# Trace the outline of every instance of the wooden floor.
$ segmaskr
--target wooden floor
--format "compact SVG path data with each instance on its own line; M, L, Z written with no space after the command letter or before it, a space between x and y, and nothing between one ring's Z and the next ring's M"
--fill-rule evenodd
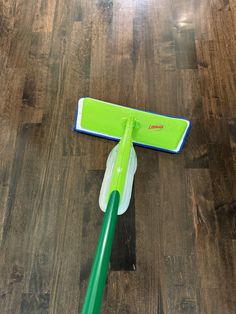
M138 164L132 201L128 213L119 218L102 310L103 314L185 314L232 314L236 311L236 0L15 0L1 0L0 5L0 242L0 314L71 314L80 312L103 215L98 206L98 197L108 153L115 144L110 141L75 133L73 127L78 97L86 96L170 115L183 116L191 120L192 126L186 145L181 155L172 155L137 147Z

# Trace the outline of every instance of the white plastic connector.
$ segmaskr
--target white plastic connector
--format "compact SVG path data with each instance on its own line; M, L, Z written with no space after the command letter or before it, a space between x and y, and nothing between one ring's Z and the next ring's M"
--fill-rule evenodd
M137 157L134 148L132 147L131 149L130 156L126 178L123 195L118 209L118 215L120 215L126 212L128 208L130 202L134 177L137 167ZM119 144L117 144L111 151L108 157L106 165L106 169L101 188L99 199L99 205L102 211L104 212L106 211L107 203L107 199L112 173L115 163L117 157L118 149Z

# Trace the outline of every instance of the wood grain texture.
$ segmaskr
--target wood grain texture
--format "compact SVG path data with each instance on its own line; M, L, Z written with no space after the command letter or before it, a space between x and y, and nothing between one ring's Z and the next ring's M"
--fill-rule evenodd
M236 60L236 0L126 0L18 0L0 2L0 202L0 312L4 314L71 314L80 313L103 216L98 205L98 198L108 153L115 146L113 142L73 132L73 126L78 98L88 96L146 110L189 118L192 123L191 132L181 155L170 155L137 147L138 165L130 208L127 214L119 217L101 313L147 314L236 314Z

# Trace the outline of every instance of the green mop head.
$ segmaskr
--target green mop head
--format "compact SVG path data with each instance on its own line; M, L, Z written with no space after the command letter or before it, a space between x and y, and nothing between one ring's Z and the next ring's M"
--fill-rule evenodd
M131 108L113 104L106 102L90 98L80 98L78 105L77 115L75 123L75 130L81 132L97 136L114 140L120 140L123 134L127 117L132 116L136 122L136 126L133 133L133 144L174 153L180 152L185 140L190 127L190 122L187 120L182 118L167 116L149 112Z

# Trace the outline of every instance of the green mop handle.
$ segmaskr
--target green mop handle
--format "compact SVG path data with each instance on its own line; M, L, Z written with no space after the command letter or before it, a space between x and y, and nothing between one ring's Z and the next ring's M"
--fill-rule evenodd
M116 160L112 174L108 203L105 214L97 246L94 260L91 272L84 302L82 310L82 314L96 314L100 313L106 278L111 252L112 244L114 236L118 209L120 200L121 200L124 188L125 180L128 167L130 153L132 146L132 133L134 126L134 118L129 117L126 124L124 135L119 144L118 154Z
M118 191L112 191L106 210L99 238L95 256L90 276L82 311L82 314L95 314L100 313L100 311L107 273L110 257L112 245L115 229L120 196Z

